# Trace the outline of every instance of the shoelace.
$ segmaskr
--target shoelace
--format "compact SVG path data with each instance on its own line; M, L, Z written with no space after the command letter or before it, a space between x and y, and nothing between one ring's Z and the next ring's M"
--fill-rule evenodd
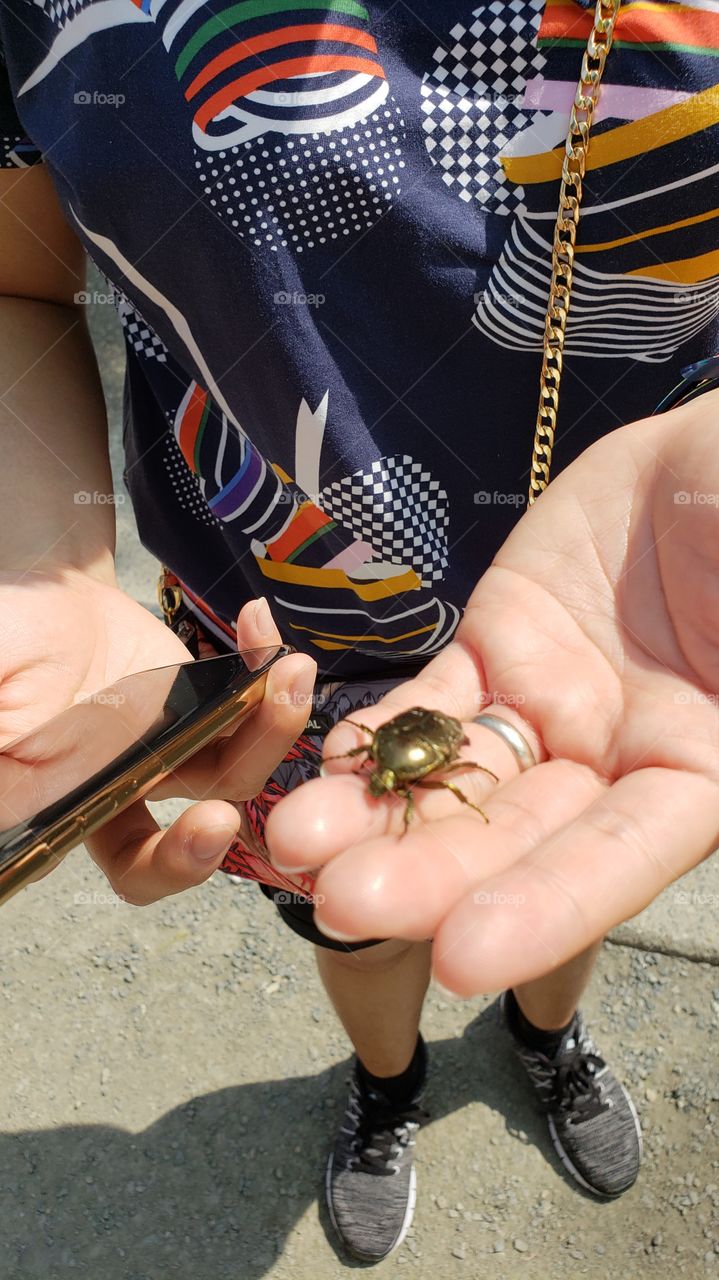
M606 1110L610 1103L603 1096L598 1077L606 1065L591 1043L581 1041L557 1056L549 1058L537 1051L525 1051L525 1062L547 1105L550 1109L566 1113L571 1112L576 1123L581 1123Z
M400 1166L399 1162L407 1149L414 1145L413 1135L428 1117L428 1113L414 1103L400 1108L394 1107L378 1095L362 1092L353 1081L347 1117L355 1127L348 1167L360 1169L364 1172L379 1176L392 1176L399 1172Z

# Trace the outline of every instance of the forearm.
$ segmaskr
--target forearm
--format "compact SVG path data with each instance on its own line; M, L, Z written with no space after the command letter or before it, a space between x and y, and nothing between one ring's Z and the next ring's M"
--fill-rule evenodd
M0 296L0 572L63 567L76 568L108 581L114 581L115 518L104 399L91 341L82 315L71 307L23 298Z

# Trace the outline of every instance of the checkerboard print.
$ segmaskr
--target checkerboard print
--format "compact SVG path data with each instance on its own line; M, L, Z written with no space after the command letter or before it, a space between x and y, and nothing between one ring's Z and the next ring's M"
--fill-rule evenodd
M46 12L53 20L60 27L64 26L67 21L87 5L87 0L44 0L43 6Z
M332 517L370 544L378 557L388 562L413 567L426 587L443 578L448 562L447 533L449 516L447 494L422 464L406 456L380 458L365 472L360 471L328 486L321 494L321 506Z
M161 364L166 362L168 352L166 346L124 296L114 287L117 311L123 327L127 341L137 353L148 358L156 358Z
M545 0L495 0L486 7L476 11L470 29L458 24L450 32L446 45L436 48L433 69L425 76L421 89L425 144L433 163L441 169L443 182L465 202L476 200L487 210L509 216L523 200L523 190L506 183L498 156L509 140L529 123L531 117L520 109L527 80L540 73L547 59L534 45Z

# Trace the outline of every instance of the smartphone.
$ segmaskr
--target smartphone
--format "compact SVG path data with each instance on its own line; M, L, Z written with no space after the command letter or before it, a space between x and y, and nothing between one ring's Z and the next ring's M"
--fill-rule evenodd
M127 676L57 715L28 734L6 745L0 752L0 904L57 864L69 852L215 738L231 731L262 700L268 671L280 658L294 651L289 647L273 646L153 669Z

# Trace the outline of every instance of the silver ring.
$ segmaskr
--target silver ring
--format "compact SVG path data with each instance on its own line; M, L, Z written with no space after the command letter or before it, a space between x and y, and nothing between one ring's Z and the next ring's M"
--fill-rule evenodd
M514 755L519 766L520 772L535 766L537 761L529 744L525 738L513 725L499 717L490 713L484 713L475 718L475 723L482 725L498 735L510 749Z

